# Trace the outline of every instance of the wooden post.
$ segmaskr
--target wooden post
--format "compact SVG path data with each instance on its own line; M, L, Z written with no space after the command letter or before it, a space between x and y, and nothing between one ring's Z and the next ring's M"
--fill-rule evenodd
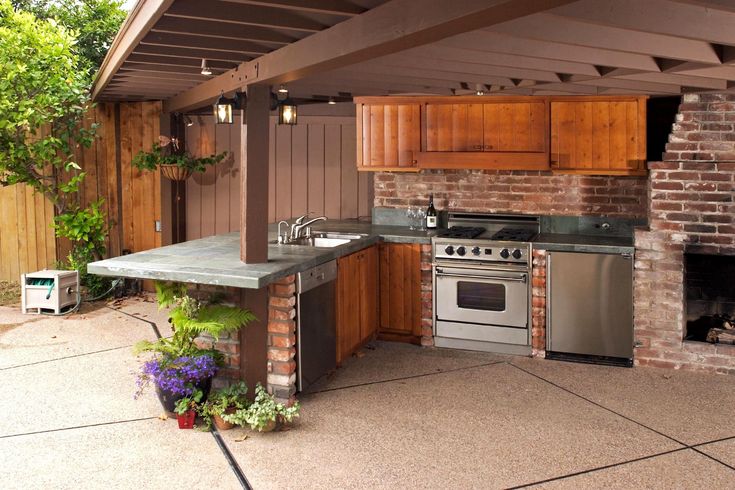
M269 86L254 85L247 88L247 105L243 119L241 173L241 200L240 231L241 236L240 257L243 263L267 263L268 243L268 180L270 90Z

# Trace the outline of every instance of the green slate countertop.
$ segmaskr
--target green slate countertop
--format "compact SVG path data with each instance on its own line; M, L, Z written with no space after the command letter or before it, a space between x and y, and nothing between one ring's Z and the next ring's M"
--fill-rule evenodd
M364 234L363 238L332 248L323 248L295 245L276 245L276 225L269 226L269 237L268 262L259 264L245 264L240 261L240 233L236 232L204 238L95 262L88 265L89 273L107 276L162 280L255 289L259 289L283 277L310 269L315 266L365 248L379 242L412 243L429 244L434 231L414 231L402 226L374 225L363 222L330 220L312 225L314 231L328 231Z
M534 249L552 251L599 253L622 254L628 253L634 254L634 242L632 237L609 236L593 235L571 234L542 233L533 240L532 245Z

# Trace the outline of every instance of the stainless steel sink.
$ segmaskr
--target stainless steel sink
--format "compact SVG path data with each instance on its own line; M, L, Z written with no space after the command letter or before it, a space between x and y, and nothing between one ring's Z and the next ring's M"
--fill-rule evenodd
M285 245L294 245L309 246L321 248L331 248L348 243L353 240L364 238L367 235L361 234L356 234L333 232L316 232L307 237L302 237L286 242Z

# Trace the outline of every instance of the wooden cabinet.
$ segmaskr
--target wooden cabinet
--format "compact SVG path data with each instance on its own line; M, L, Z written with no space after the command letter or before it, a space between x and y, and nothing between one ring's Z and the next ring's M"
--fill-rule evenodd
M425 151L462 152L544 152L546 139L546 103L543 99L536 102L512 102L502 103L491 102L471 104L455 104L429 103L425 104L426 124L426 142Z
M622 175L636 175L645 174L646 149L646 97L616 97L612 98L588 97L578 98L556 99L551 101L551 170L567 173Z
M414 244L382 243L380 247L380 304L379 337L388 340L410 342L420 344L421 328L421 281L420 258L420 245Z
M417 155L420 150L420 103L360 103L357 98L356 115L357 137L357 160L358 170L379 171L417 171Z
M338 269L336 302L337 316L337 363L339 364L353 353L359 347L374 337L377 330L378 320L378 255L377 246L373 246L366 249L338 259L337 264Z
M543 97L501 97L485 99L459 97L452 99L443 98L425 101L423 114L424 120L424 142L418 160L419 168L486 168L497 169L542 170L548 169L548 99Z

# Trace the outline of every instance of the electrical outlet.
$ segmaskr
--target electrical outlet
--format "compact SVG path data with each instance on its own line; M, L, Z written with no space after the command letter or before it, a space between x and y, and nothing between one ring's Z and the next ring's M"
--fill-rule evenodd
M162 227L161 222L160 220L155 220L154 224L155 230L155 232L160 232L162 231Z

